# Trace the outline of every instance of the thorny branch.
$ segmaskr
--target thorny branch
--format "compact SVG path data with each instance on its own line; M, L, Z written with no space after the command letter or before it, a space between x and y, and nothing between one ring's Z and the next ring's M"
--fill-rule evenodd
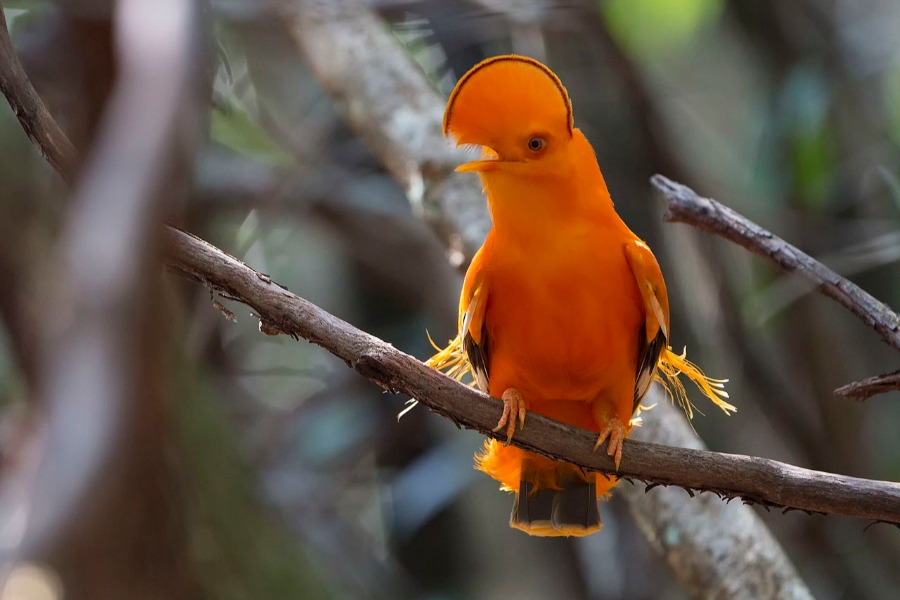
M667 221L685 223L721 236L759 255L769 259L785 272L799 275L814 283L818 291L839 303L880 335L883 341L895 349L900 350L900 317L886 305L821 263L777 236L729 208L709 198L702 197L690 188L660 175L655 175L651 181L668 201ZM900 381L898 377L880 379L877 386L853 384L840 388L839 396L859 396L859 391L865 391L864 397L897 389Z
M278 285L269 278L193 235L169 228L166 232L166 262L170 268L204 284L218 293L254 308L268 334L276 330L296 338L303 337L343 359L351 367L386 390L407 394L455 423L488 436L503 437L492 430L502 411L502 403L451 379L379 339L361 331ZM674 485L692 491L710 491L725 499L737 498L764 506L857 517L900 525L900 484L855 478L804 469L763 458L725 454L626 440L624 455L618 475L656 485ZM592 451L596 435L531 413L525 427L516 432L512 443L529 451L605 473L616 473L611 460L605 453Z

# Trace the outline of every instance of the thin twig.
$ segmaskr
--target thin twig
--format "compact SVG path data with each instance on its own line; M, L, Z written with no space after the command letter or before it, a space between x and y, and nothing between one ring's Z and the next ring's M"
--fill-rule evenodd
M305 338L343 359L350 366L386 390L409 395L457 424L492 437L503 436L492 431L502 412L502 403L451 379L379 339L361 331L274 283L268 276L258 272L202 240L178 230L166 228L166 259L169 267L255 309L271 332L273 327L294 338ZM900 484L862 479L808 470L763 458L724 454L627 440L619 476L692 490L713 492L723 498L737 498L768 506L851 516L900 525ZM596 435L531 413L525 427L517 432L512 443L529 451L607 473L616 472L611 460L605 453L592 451Z
M72 183L75 154L74 147L56 123L28 78L16 54L11 40L3 11L2 0L0 0L0 91L5 96L25 132L40 150L42 154L67 182Z
M814 283L820 293L833 299L847 309L880 335L885 343L900 351L900 317L887 306L854 284L779 237L742 216L733 210L711 199L702 197L688 187L670 180L661 175L655 175L651 180L654 186L666 197L668 204L667 221L687 223L704 230L722 236L756 254L770 259L784 271L802 276Z
M865 379L847 384L836 389L834 394L844 397L860 401L865 400L875 395L900 390L900 370L889 373L873 376Z

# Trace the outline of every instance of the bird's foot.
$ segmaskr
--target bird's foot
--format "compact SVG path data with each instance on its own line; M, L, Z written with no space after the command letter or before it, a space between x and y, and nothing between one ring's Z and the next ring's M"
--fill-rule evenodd
M509 444L512 438L516 428L517 421L520 428L524 428L526 412L525 401L520 392L514 388L508 388L503 393L501 398L504 404L503 413L497 425L492 431L500 431L506 426L507 438L506 444Z
M623 443L627 430L624 424L616 417L611 417L600 432L593 450L596 452L608 438L607 455L614 457L616 470L618 470L621 460Z

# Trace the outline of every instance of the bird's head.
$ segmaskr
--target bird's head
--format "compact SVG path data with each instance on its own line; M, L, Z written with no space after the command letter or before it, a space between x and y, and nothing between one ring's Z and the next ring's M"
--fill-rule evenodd
M565 154L573 138L572 105L567 92L559 79L548 67L533 59L521 56L509 55L487 59L471 69L459 80L448 101L443 120L443 135L453 137L458 145L476 145L482 147L482 159L463 164L456 170L481 173L486 183L495 175L510 174L532 178L551 175L565 175Z

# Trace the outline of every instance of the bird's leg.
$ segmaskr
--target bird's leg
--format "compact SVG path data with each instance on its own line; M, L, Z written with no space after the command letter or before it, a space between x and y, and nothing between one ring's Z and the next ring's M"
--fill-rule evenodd
M616 470L618 470L622 456L623 441L628 430L619 418L614 415L605 419L605 424L601 430L593 449L595 453L608 438L607 455L614 457Z
M508 388L503 393L501 398L504 404L503 413L497 425L492 431L500 431L506 426L507 438L506 444L509 444L515 431L517 420L520 428L524 428L526 412L526 408L525 401L520 392L514 388Z

